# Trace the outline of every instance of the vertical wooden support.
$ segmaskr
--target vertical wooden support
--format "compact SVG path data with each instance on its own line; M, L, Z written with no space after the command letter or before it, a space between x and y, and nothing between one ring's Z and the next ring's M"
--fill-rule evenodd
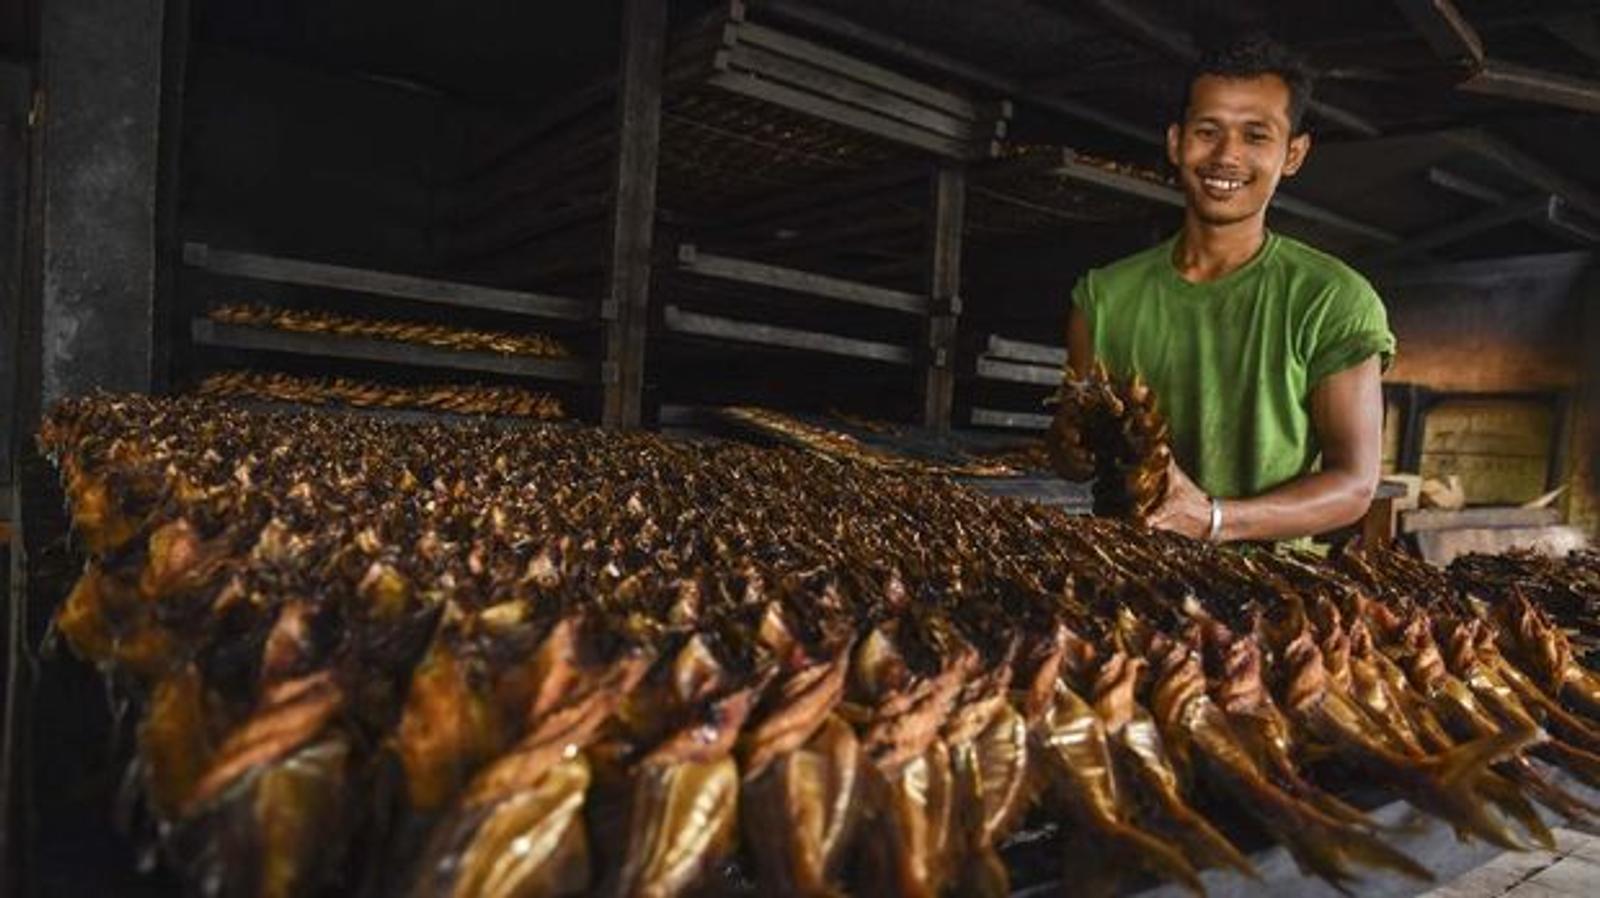
M632 428L640 425L655 211L664 51L666 39L666 0L625 0L617 107L618 150L613 188L611 239L608 256L607 323L602 412L602 425L613 428Z
M951 425L954 390L956 326L960 308L960 286L962 239L966 192L965 169L952 164L941 164L933 175L928 255L929 313L924 330L921 400L923 426L938 432L947 432Z
M55 473L30 444L40 416L55 400L97 389L147 391L155 384L158 346L164 335L158 314L157 285L163 103L174 58L182 61L185 41L169 39L169 0L81 0L37 5L36 87L27 116L32 125L20 290L8 298L17 314L16 390L11 397L17 430L10 585L4 619L6 657L0 831L0 892L22 896L37 892L37 843L72 844L82 830L70 823L111 800L84 785L112 782L103 748L109 722L89 714L36 714L35 707L92 708L99 685L80 666L42 660L37 652L51 615L72 582L73 566Z
M1396 467L1398 472L1415 474L1420 473L1427 408L1429 401L1426 389L1416 384L1405 384L1402 398L1403 416Z

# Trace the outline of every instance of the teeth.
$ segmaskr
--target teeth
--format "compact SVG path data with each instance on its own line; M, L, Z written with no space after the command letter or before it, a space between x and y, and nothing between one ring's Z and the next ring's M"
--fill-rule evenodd
M1243 186L1244 181L1206 177L1202 179L1203 184L1214 189L1230 191L1236 190Z

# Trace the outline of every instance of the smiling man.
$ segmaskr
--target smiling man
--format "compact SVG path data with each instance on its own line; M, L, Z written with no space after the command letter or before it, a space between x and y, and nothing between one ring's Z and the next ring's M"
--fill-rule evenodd
M1395 351L1384 308L1369 283L1345 263L1266 228L1267 209L1281 179L1293 176L1307 160L1312 140L1300 125L1312 88L1307 68L1276 42L1255 37L1204 55L1191 76L1181 121L1168 126L1167 155L1177 170L1187 204L1182 229L1162 244L1083 275L1073 291L1068 331L1069 364L1082 377L1097 359L1120 377L1142 376L1154 389L1170 427L1174 458L1166 499L1148 521L1153 526L1215 541L1292 539L1335 529L1363 516L1378 482L1383 407L1379 374ZM1057 439L1075 440L1070 419L1059 419Z

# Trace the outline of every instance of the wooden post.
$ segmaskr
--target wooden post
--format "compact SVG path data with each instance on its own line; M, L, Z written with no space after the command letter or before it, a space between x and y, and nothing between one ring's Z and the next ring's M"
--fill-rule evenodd
M176 210L161 192L174 190L175 156L163 153L176 147L177 116L162 103L177 101L187 31L171 19L187 7L179 0L80 0L37 5L36 87L26 113L30 128L26 216L19 292L6 297L16 315L16 389L0 402L13 403L16 430L10 583L5 612L5 703L0 745L0 860L0 893L26 895L37 892L38 843L67 844L82 832L73 822L109 805L112 796L93 791L113 781L103 748L111 722L91 714L38 714L35 708L90 708L102 686L77 661L41 659L37 652L48 622L75 574L55 471L30 445L41 414L59 399L98 389L147 392L158 382L159 346L166 335L158 304L162 215Z
M1396 465L1398 471L1406 473L1419 474L1422 455L1428 398L1425 388L1415 384L1407 384L1403 386L1402 412L1403 416Z
M617 105L617 150L608 267L606 355L603 370L602 425L612 428L634 428L640 424L655 212L664 52L666 37L666 0L626 0L623 13L622 44Z
M948 432L952 416L957 320L960 309L960 286L962 235L966 193L965 169L951 164L941 164L932 176L932 195L928 252L928 277L930 301L923 345L924 370L921 385L922 425L937 432Z

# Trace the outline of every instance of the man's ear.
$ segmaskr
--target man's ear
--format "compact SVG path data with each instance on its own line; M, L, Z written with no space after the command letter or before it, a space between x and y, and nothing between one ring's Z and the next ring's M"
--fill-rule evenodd
M1166 133L1166 146L1168 161L1175 167L1181 167L1179 150L1182 130L1180 124L1174 123L1168 126Z
M1293 176L1303 165L1310 151L1312 139L1310 132L1303 132L1291 138L1288 144L1287 156L1283 171L1284 176Z

